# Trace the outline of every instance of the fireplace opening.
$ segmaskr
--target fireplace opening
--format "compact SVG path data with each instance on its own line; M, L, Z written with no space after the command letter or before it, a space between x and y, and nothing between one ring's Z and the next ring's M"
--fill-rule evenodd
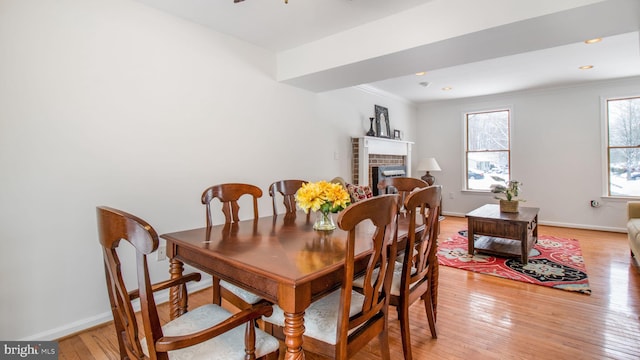
M373 195L378 195L381 193L378 188L377 185L380 181L386 178L395 177L402 177L406 176L406 167L403 165L388 165L384 166L375 166L371 168L372 172L372 186L371 186ZM397 193L397 190L391 186L386 188L386 193Z

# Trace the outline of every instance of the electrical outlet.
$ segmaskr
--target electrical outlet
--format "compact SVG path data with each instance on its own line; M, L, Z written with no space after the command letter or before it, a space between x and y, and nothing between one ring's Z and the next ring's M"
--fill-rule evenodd
M161 261L167 259L166 248L165 244L161 246L159 246L156 252L157 261Z
M595 208L600 207L600 203L599 202L595 200L591 200L590 202L590 206Z

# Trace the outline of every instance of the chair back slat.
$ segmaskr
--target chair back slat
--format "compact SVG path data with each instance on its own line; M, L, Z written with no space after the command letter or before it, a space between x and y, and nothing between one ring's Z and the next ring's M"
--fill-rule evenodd
M134 311L128 299L128 292L127 292L120 274L114 274L113 269L120 266L116 255L112 256L105 253L104 259L105 263L105 272L108 291L115 326L120 346L121 358L124 358L122 353L130 358L139 358L143 353L140 343L139 333Z

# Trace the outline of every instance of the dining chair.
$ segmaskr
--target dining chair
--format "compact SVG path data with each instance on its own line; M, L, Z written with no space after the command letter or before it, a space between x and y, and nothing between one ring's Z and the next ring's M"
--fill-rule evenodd
M240 222L238 213L240 208L238 201L244 195L251 196L253 201L253 220L258 219L258 208L257 199L262 196L262 190L255 185L238 183L225 183L212 186L204 190L201 197L201 202L206 206L206 226L211 228L212 224L211 202L217 198L222 204L222 211L225 217L225 224ZM213 303L220 306L222 297L239 309L247 309L263 300L262 298L246 290L226 281L222 280L215 276L212 276L213 288Z
M295 195L297 191L304 184L309 182L305 180L292 180L282 180L272 183L269 187L269 194L272 198L273 216L278 215L278 212L276 202L277 193L280 193L282 195L285 208L285 214L291 214L297 212L296 206Z
M377 186L380 194L392 193L396 193L400 195L400 205L399 209L403 214L405 211L404 203L408 194L417 189L430 186L425 181L417 178L405 177L387 177L378 182ZM404 258L404 249L400 248L398 252L400 259ZM418 227L418 231L422 230Z
M256 319L272 313L271 305L264 302L236 314L232 314L218 305L208 304L189 311L163 325L154 299L154 292L179 286L184 296L182 300L187 301L186 284L191 281L200 281L200 273L191 273L152 285L148 269L147 256L157 250L159 242L157 232L145 221L135 216L119 210L101 206L96 208L99 240L103 250L106 281L118 341L120 359L277 359L279 354L279 343L277 339L255 327ZM135 253L138 289L131 291L127 290L122 272L123 266L118 255L122 251L126 251L119 246L126 243L131 245ZM132 305L133 299L139 299L141 315L142 328L139 328L138 319Z
M412 359L410 335L409 308L418 298L423 300L432 338L437 338L436 326L438 269L437 251L438 217L441 195L441 185L419 189L407 195L404 205L406 212L405 216L409 219L408 237L405 243L403 261L396 262L390 294L390 304L396 308L400 322L401 337L403 346L404 358L408 360ZM356 286L361 288L366 281L362 277L355 280ZM421 224L425 224L423 230L419 230Z
M381 347L380 352L383 359L390 359L388 332L388 318L389 294L393 272L393 267L397 242L397 217L398 195L382 195L350 205L340 213L337 221L339 227L347 232L345 247L345 267L341 288L313 302L305 311L304 321L303 350L336 359L347 359L377 336ZM364 274L370 285L364 288L362 294L352 290L355 268L355 248L358 224L370 221L375 227L370 239L372 247L371 252ZM284 325L284 315L282 309L274 304L274 313L270 316L262 319L281 330Z
M404 203L407 194L411 192L417 188L424 188L429 186L428 183L423 180L417 178L405 177L388 177L379 181L377 185L379 192L383 194L390 193L393 189L397 190L397 193L400 194L402 203Z
M252 196L253 204L253 209L254 219L258 219L258 208L257 199L262 196L262 191L259 187L250 184L234 183L226 183L212 186L204 190L201 199L202 204L206 205L206 220L207 227L212 226L212 219L210 207L211 201L216 197L222 204L222 211L225 217L225 223L239 222L239 208L238 199L244 195L248 195Z

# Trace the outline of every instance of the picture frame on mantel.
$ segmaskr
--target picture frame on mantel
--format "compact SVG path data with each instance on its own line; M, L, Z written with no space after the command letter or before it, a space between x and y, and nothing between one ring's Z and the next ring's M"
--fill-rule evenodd
M389 119L388 110L386 107L378 106L380 105L375 105L376 134L377 137L388 138L392 137Z

